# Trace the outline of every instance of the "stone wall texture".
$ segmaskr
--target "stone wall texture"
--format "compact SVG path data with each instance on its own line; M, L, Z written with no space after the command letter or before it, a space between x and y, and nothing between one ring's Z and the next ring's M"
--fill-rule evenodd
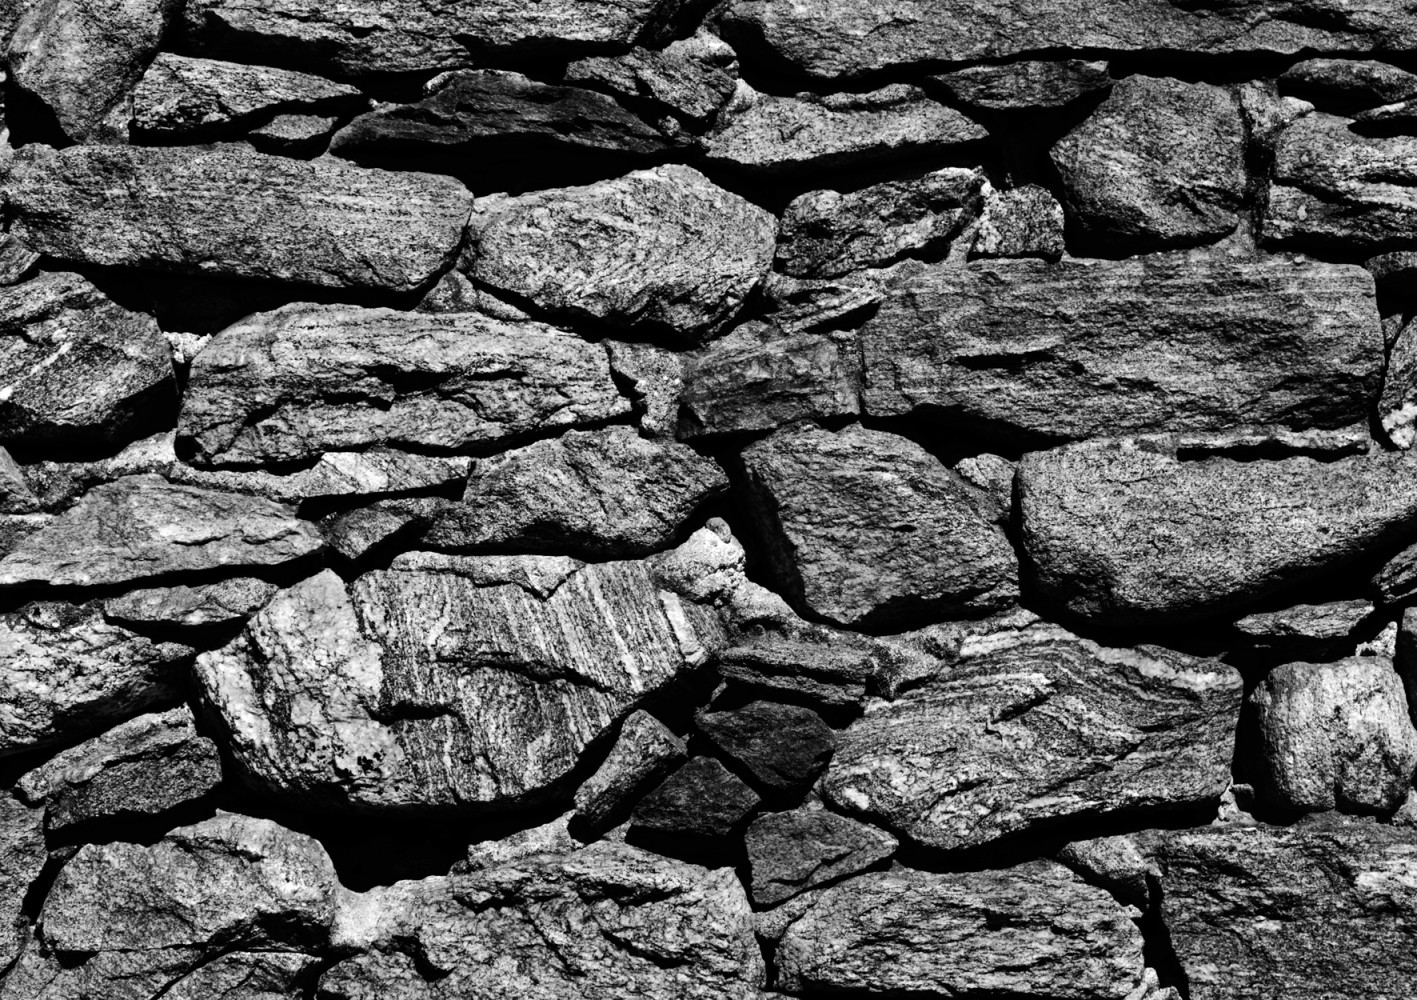
M0 0L0 1000L1413 1000L1417 986L1417 0Z

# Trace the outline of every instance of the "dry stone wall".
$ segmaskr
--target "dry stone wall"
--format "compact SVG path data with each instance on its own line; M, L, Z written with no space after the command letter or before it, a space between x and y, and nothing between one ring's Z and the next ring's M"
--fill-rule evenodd
M1417 457L1417 4L1407 0L880 0L0 0L5 130L0 152L0 1000L866 1000L1407 1000L1417 994Z

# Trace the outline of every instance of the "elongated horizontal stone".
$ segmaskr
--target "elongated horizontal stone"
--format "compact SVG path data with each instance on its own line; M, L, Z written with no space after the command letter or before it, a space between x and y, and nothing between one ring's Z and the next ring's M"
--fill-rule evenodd
M221 332L194 360L178 428L179 439L195 448L194 463L215 465L312 460L327 452L383 445L444 452L505 442L535 432L606 420L630 413L630 402L616 391L605 348L553 327L532 323L507 323L474 313L431 314L382 309L297 304L251 317Z
M1161 255L1124 260L1011 261L979 262L965 268L934 266L904 276L887 288L883 305L860 333L865 367L864 406L875 417L923 412L1035 441L1130 433L1218 430L1256 424L1295 428L1333 428L1364 420L1381 380L1383 341L1370 275L1360 267L1273 258L1250 260Z
M694 131L702 131L734 93L738 75L738 62L733 49L715 35L702 29L691 37L675 41L662 49L637 49L623 56L586 58L570 64L562 78L565 83L606 91L633 108L638 105L661 115L671 115Z
M1070 59L1055 61L1028 61L972 66L930 77L930 82L944 91L952 102L993 111L1023 111L1060 108L1094 92L1110 87L1112 82L1107 62Z
M451 260L460 243L472 195L456 180L427 174L371 171L328 160L307 162L263 155L237 145L209 149L74 146L61 151L33 143L16 154L6 186L14 233L36 251L73 263L146 268L180 273L263 279L344 289L367 288L407 293L426 283Z

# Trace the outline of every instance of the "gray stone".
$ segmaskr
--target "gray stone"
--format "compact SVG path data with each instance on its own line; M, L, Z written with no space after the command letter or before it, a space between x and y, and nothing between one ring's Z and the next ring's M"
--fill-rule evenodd
M66 509L92 488L126 476L149 474L168 476L177 462L174 446L174 432L166 430L126 445L117 454L89 461L42 461L24 466L24 477L44 510Z
M832 279L797 279L775 272L768 275L761 288L765 314L763 318L786 333L839 333L857 328L870 317L885 297L885 288L900 276L919 273L928 266L919 261L908 259L887 268L863 270Z
M1148 876L1159 877L1160 872L1152 854L1154 834L1142 833L1101 837L1071 842L1058 852L1057 860L1077 872L1088 882L1106 889L1121 901L1145 912L1152 897Z
M1276 139L1272 177L1260 214L1260 234L1266 247L1316 252L1338 252L1368 256L1417 246L1412 233L1417 222L1417 136L1373 137L1356 132L1348 119L1314 112L1297 119Z
M627 329L655 332L688 342L727 323L771 266L776 227L772 214L723 189L692 168L677 163L586 186L541 191L519 197L480 200L469 228L469 243L461 267L478 284L525 302L551 315Z
M761 802L761 796L712 757L696 756L687 761L641 800L634 810L632 822L635 828L673 837L694 839L727 837L742 825Z
M1390 64L1374 60L1326 58L1310 58L1297 63L1280 75L1278 82L1282 91L1346 110L1395 103L1417 95L1417 75Z
M1154 647L1108 648L1050 627L998 639L895 702L876 702L840 736L834 759L820 785L826 801L844 812L876 820L916 842L936 849L953 850L1105 816L1152 817L1217 801L1228 785L1242 692L1240 673L1224 664Z
M980 489L993 499L999 524L1007 525L1011 517L1017 463L992 453L983 453L960 460L952 469L966 481Z
M71 147L60 152L34 143L16 153L6 185L12 230L34 250L67 261L106 266L127 266L171 272L291 282L340 289L368 288L407 293L426 283L450 262L461 241L472 195L458 181L429 174L364 170L332 159L309 162L266 156L240 145L194 148Z
M24 904L31 885L38 880L47 857L42 810L29 808L7 793L0 796L0 969L7 969L18 955L26 935L28 920L24 913ZM4 976L0 974L0 989L3 989Z
M758 94L743 84L733 102L720 113L718 124L706 141L709 163L759 174L805 173L884 163L910 156L939 156L962 153L988 137L985 129L959 112L930 100L919 87L893 84L872 92L784 97Z
M422 537L423 544L437 550L542 552L604 558L642 556L671 545L699 506L727 490L728 477L715 462L680 443L641 438L633 427L616 426L594 431L576 431L474 462L461 503L451 506Z
M0 585L97 586L157 578L175 574L220 570L232 571L285 564L317 552L323 545L317 530L286 507L259 499L170 484L156 476L131 476L94 488L76 505L18 544L0 562Z
M1079 233L1115 252L1173 248L1211 242L1235 230L1246 184L1245 163L1246 133L1235 94L1217 86L1136 75L1121 80L1091 116L1061 139L1049 154L1061 178L1068 217Z
M680 396L683 391L685 361L683 355L653 345L609 340L607 344L611 367L621 388L633 401L641 433L652 438L674 438L679 416Z
M594 834L603 833L627 815L639 797L659 783L685 761L686 753L685 744L652 715L641 710L633 713L626 719L607 758L575 794L576 821Z
M834 433L811 426L795 426L749 447L742 456L755 502L751 512L769 545L768 559L789 597L815 614L844 625L877 624L962 610L991 610L1010 603L1017 594L1017 562L1010 542L995 524L985 497L917 444L902 437L855 426Z
M854 336L844 333L786 333L765 323L749 322L706 346L686 361L679 415L679 435L686 439L755 431L771 431L798 420L856 416L859 411L859 354Z
M0 436L11 445L87 446L118 439L154 422L153 416L174 408L177 396L170 348L152 317L121 307L78 274L53 271L0 290L0 398Z
M836 881L864 870L891 856L897 847L896 838L883 831L830 812L820 807L805 806L789 812L769 813L756 818L746 831L746 849L751 871L752 898L760 905L776 905L807 890Z
M1264 644L1280 646L1306 644L1322 647L1329 646L1351 635L1355 628L1374 611L1373 602L1362 599L1353 599L1319 604L1300 604L1274 611L1257 612L1235 621L1235 628L1241 633Z
M864 268L889 265L904 257L935 253L946 247L982 208L980 189L985 180L981 171L958 168L945 168L914 179L887 182L844 194L833 190L812 191L793 200L783 214L777 249L777 268L794 277L833 277Z
M1001 870L940 874L907 869L863 875L825 891L805 914L787 928L777 949L779 987L790 991L987 998L1055 997L1059 1000L1124 1000L1143 978L1142 936L1125 909L1104 891L1086 885L1062 865L1040 860Z
M1371 586L1380 605L1399 604L1417 592L1417 545L1410 545L1388 560L1373 578Z
M1309 811L1390 812L1405 800L1417 768L1417 737L1400 680L1389 661L1376 657L1355 657L1333 663L1291 663L1273 669L1252 695L1264 756L1258 767L1258 792L1274 806Z
M1417 964L1412 947L1415 906L1410 887L1417 875L1417 833L1374 823L1307 823L1285 829L1262 827L1215 827L1168 835L1160 853L1164 875L1160 914L1187 980L1191 1000L1227 1000L1239 996L1278 1000L1325 1000L1336 995L1397 1000L1408 995Z
M6 233L0 236L0 286L17 284L29 276L42 257L13 235Z
M460 485L466 480L472 460L462 457L418 455L376 446L365 451L345 452L326 452L310 467L286 475L258 470L207 470L175 461L165 475L172 483L263 497L278 503L299 504L308 499L393 496Z
M720 653L716 668L725 680L751 688L801 698L828 708L858 705L869 695L887 691L892 677L914 672L927 657L905 644L818 626L807 626L788 634L772 632L751 636Z
M1021 61L995 65L972 66L931 77L930 81L941 88L952 102L990 111L1024 111L1060 108L1113 85L1107 62L1078 59L1053 61Z
M569 833L569 824L572 814L567 813L545 824L521 830L497 839L475 842L468 847L466 859L455 867L455 874L459 874L498 867L541 855L567 855L583 846Z
M401 539L415 539L452 505L452 501L437 497L416 497L394 500L380 500L368 505L330 515L320 522L328 546L342 557L352 561L363 560Z
M1045 5L1023 0L903 0L861 5L847 0L804 0L788 4L771 0L741 0L730 10L729 25L767 46L796 69L823 78L860 76L880 71L902 71L944 62L1000 61L1019 56L1101 51L1252 56L1261 53L1408 51L1417 40L1417 28L1407 18L1402 0L1382 0L1358 6L1316 8L1312 3L1294 3L1278 8L1252 2L1200 6L1175 0L1112 0L1104 5L1087 0L1056 0Z
M1071 613L1099 623L1154 624L1201 620L1221 614L1316 577L1363 554L1403 540L1417 532L1417 467L1402 455L1385 453L1320 462L1305 457L1249 463L1220 458L1186 461L1122 446L1071 448L1025 455L1018 477L1023 545L1036 570L1039 589Z
M761 787L772 793L789 794L802 791L811 784L828 764L836 742L835 735L818 714L810 708L758 700L734 709L699 712L695 719L696 726L725 757L734 761Z
M1235 89L1252 145L1266 157L1271 155L1276 138L1296 119L1313 111L1315 106L1294 96L1283 96L1275 80L1260 80L1241 83ZM1242 233L1251 227L1242 227Z
M1062 207L1047 189L1038 185L1031 184L1009 190L988 192L970 256L985 258L1005 258L1036 257L1052 260L1059 258L1064 252L1064 213Z
M438 76L429 84L425 98L410 105L385 105L354 119L336 134L329 148L334 155L358 161L379 162L381 158L395 156L426 157L437 153L480 161L499 158L566 156L577 152L648 157L666 153L675 146L672 140L604 95L590 90L540 83L515 72L489 69L459 71Z
M48 830L54 832L81 823L118 818L156 818L178 807L195 803L213 791L223 779L217 745L197 734L191 710L182 706L161 713L140 716L59 754L19 778L15 787L31 805L44 806Z
M7 450L0 448L0 514L12 515L33 513L39 510L40 504L27 482L22 470Z
M336 118L308 115L278 115L270 121L251 130L247 138L254 148L263 153L304 158L310 158L323 151L340 121Z
M1399 300L1406 301L1411 299L1413 286L1417 281L1417 251L1399 251L1378 255L1364 262L1364 266L1372 273L1380 293L1393 296ZM1399 314L1384 318L1385 326L1390 321L1395 323L1399 329L1406 326L1405 317ZM1390 348L1395 337L1389 337Z
M95 607L35 602L16 612L0 615L0 660L7 668L0 680L0 758L17 752L71 742L162 704L178 700L193 651L182 645L153 642L116 625L106 623Z
M163 52L151 63L133 94L132 130L134 138L158 144L174 141L195 141L241 132L275 116L294 113L340 115L360 110L368 102L357 88L308 74L274 68L205 59Z
M975 263L966 268L931 265L888 284L882 306L860 332L865 368L864 407L872 416L936 415L960 424L1012 435L1025 443L1128 433L1220 431L1257 424L1295 429L1340 427L1365 420L1381 379L1382 338L1369 275L1359 267L1273 258L1240 260L1168 254L1125 260L1004 261Z
M1386 132L1393 130L1409 131L1417 121L1417 100L1409 100L1387 105L1360 112L1354 116L1354 127L1363 130L1376 130Z
M738 78L738 61L733 49L715 35L701 29L691 37L674 41L661 49L636 49L622 56L595 56L576 61L567 66L563 79L567 84L605 91L632 107L639 105L659 116L673 116L671 120L697 132L705 130L734 93ZM661 129L672 132L661 119Z
M1378 418L1390 442L1400 449L1409 450L1417 443L1417 324L1406 323L1390 346L1382 391L1378 401Z
M51 115L62 134L72 142L94 142L113 138L105 131L105 121L135 85L158 48L170 18L181 8L175 0L47 0L26 5L8 45L7 64L11 84Z
M539 324L502 322L476 313L433 314L343 306L298 304L247 318L216 336L194 361L178 428L179 440L189 440L195 450L194 464L213 465L309 461L329 451L358 450L377 445L440 451L509 443L528 434L600 422L630 413L630 403L616 391L604 348L564 331Z

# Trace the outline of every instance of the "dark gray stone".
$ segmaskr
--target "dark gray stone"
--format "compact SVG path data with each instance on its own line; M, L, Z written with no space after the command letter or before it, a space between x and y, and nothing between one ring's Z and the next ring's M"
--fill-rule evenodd
M702 29L689 38L674 41L662 49L636 49L622 56L599 56L582 59L568 65L563 77L564 83L605 91L632 107L640 106L657 115L660 129L672 135L680 124L698 133L706 129L734 93L738 78L738 60L732 48L714 35Z
M641 800L633 812L633 827L660 834L694 838L713 838L726 837L738 829L761 802L760 796L712 757L692 757Z
M32 885L39 877L48 856L44 833L43 810L30 808L7 793L0 796L0 969L8 968L18 955L26 936L29 922L24 912L24 903ZM3 989L3 976L0 976L0 989Z
M1310 58L1297 63L1280 75L1278 81L1281 91L1315 101L1323 106L1347 110L1395 103L1417 95L1417 75L1390 64L1374 60L1326 58Z
M771 792L788 794L805 789L827 766L835 745L835 735L818 714L809 708L766 701L755 701L736 709L701 712L696 716L696 726L725 756L735 761L748 772L756 783Z
M659 783L684 762L686 755L685 744L651 714L637 710L626 719L606 760L575 794L576 820L593 833L602 833L628 814L638 798Z
M812 888L833 882L866 869L891 856L897 847L897 840L886 832L825 810L818 805L799 808L793 811L763 814L753 821L746 833L746 849L751 871L753 899L759 905L775 905Z

